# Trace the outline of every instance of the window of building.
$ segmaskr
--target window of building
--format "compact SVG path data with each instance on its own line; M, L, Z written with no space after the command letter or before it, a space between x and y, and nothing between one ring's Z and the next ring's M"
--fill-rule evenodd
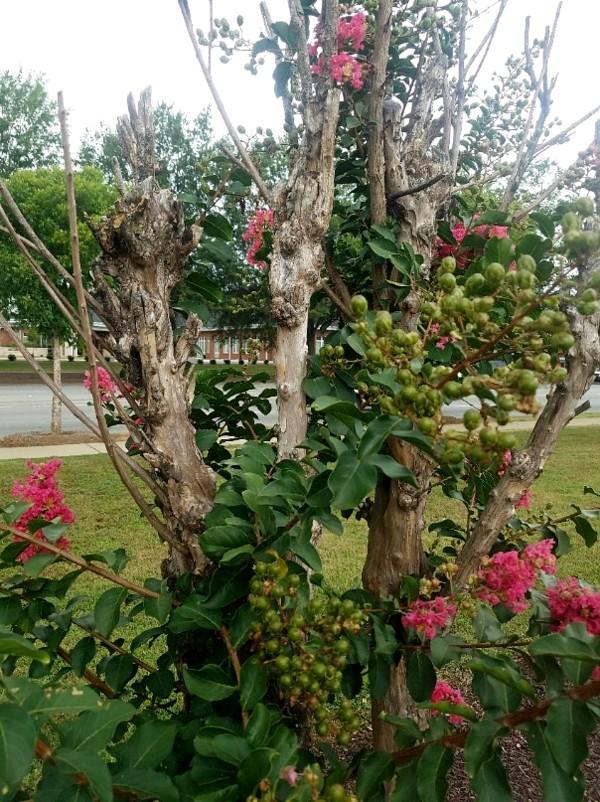
M237 337L232 337L231 340L231 354L234 355L238 355L239 353L239 338Z
M316 339L316 353L319 353L322 348L324 345L325 341L325 337L323 336L317 336Z
M219 355L223 357L229 356L229 337L219 338Z
M198 348L201 352L203 356L207 356L209 349L209 338L205 336L201 336L198 340L197 345Z

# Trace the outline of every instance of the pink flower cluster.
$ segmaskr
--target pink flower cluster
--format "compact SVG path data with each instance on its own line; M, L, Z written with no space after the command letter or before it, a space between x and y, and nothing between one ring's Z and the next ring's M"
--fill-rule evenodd
M57 485L55 476L62 464L59 459L52 459L45 463L38 464L28 461L27 466L31 472L23 482L15 481L11 491L12 496L31 505L18 519L13 526L18 530L27 533L29 523L34 520L41 519L49 523L71 524L74 520L74 513L68 506L63 503L64 495ZM35 537L40 541L40 547L31 543L18 557L23 563L38 553L44 552L43 543L45 538L41 530L37 530ZM55 543L60 549L69 549L70 541L62 535ZM20 538L15 535L14 542L20 542Z
M490 225L484 224L467 229L462 221L458 221L451 230L454 239L457 244L450 244L438 238L436 245L436 259L440 260L447 256L455 256L458 268L464 269L472 255L469 252L461 249L462 242L469 233L473 233L488 239L496 238L501 239L508 237L508 226ZM474 220L478 219L478 215L474 215Z
M523 612L529 606L525 596L535 585L541 572L552 574L556 572L556 557L552 552L553 542L550 538L527 546L521 554L515 550L499 552L485 559L476 576L476 585L473 592L477 598L492 605L504 604L514 613Z
M431 600L416 599L409 605L409 612L403 615L402 622L405 628L411 628L428 639L435 637L437 633L447 625L457 612L457 606L448 597L438 596Z
M435 687L430 700L435 703L440 702L448 702L452 704L464 704L465 700L460 690L441 680L438 680ZM464 721L464 717L454 714L450 714L446 717L451 724L459 726ZM434 716L442 715L440 711L432 710L431 713Z
M97 367L96 369L99 388L102 402L105 403L110 400L110 397L118 393L118 387L111 377L108 371L102 367ZM85 388L91 391L92 387L91 371L85 370L83 384Z
M353 89L361 89L364 84L364 71L363 66L355 55L346 50L350 48L355 51L363 50L367 27L367 17L362 11L348 17L340 19L338 26L338 53L332 56L329 65L330 75L339 86L348 82ZM309 55L316 61L311 66L312 74L321 74L324 66L324 57L318 41L319 32L317 28L317 40L309 45Z
M246 255L247 262L252 265L262 270L267 270L267 264L265 261L256 259L256 254L264 247L264 236L266 231L273 228L274 224L274 212L270 209L259 209L252 218L242 236L242 241L250 243Z
M557 581L555 585L547 590L548 605L554 630L563 630L568 624L579 622L584 624L591 635L600 635L600 591L582 587L576 577L569 577Z
M499 467L497 473L498 476L503 476L508 468L508 467L512 462L513 456L511 450L508 450L503 453Z
M514 507L517 509L528 509L531 505L533 496L531 489L526 489L522 494L516 502Z

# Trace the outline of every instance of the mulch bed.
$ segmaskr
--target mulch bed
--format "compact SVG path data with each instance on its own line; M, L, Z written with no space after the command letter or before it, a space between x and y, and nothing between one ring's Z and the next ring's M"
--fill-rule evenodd
M46 446L73 444L82 444L102 441L89 432L83 431L81 432L69 432L58 434L34 432L32 433L20 433L8 435L0 438L0 447L4 448L19 447ZM126 435L119 437L117 434L113 439L125 439Z

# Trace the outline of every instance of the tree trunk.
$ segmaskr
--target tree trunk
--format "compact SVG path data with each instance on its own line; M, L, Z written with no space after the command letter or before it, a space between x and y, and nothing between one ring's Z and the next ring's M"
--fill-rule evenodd
M362 575L364 587L379 599L399 596L401 577L411 574L421 575L426 569L421 538L424 522L424 510L428 496L429 484L434 464L428 457L405 443L391 438L389 444L390 450L395 459L412 470L419 483L418 489L396 480L385 478L377 485L374 503L369 516L368 552ZM383 751L393 751L395 729L379 719L380 713L384 711L402 716L415 713L415 706L406 688L405 664L403 660L391 667L388 690L383 697L372 701L372 717L374 748Z
M216 484L212 470L204 463L196 445L194 428L189 417L193 388L187 372L187 360L198 339L202 323L191 314L177 340L170 305L172 289L183 279L187 257L196 246L201 234L199 228L185 226L181 205L168 190L161 189L154 177L155 166L152 114L149 90L145 90L137 110L129 97L130 117L119 120L119 132L123 148L133 168L135 179L134 186L117 201L115 210L93 228L102 253L95 265L97 296L103 307L103 316L116 334L106 344L126 370L128 379L140 393L144 430L150 444L144 456L164 485L165 497L160 503L166 523L179 549L173 548L163 566L164 575L173 578L189 571L202 574L209 562L200 549L204 517L212 507Z
M270 276L273 315L277 325L277 342L275 360L278 412L278 453L280 458L299 458L298 444L304 439L307 429L306 399L302 387L306 369L308 312L312 294L318 286L324 261L323 238L329 227L333 205L335 164L334 157L340 92L326 75L318 77L314 86L308 63L304 15L299 4L291 3L292 25L299 38L299 52L303 55L300 66L303 91L305 132L288 180L278 191L274 200L275 230ZM337 47L338 0L332 0L327 5L326 17L322 22L323 47L327 56Z
M62 387L61 370L61 340L58 334L54 333L52 337L53 367L53 379L58 388ZM52 395L51 418L51 431L54 435L62 433L61 402L58 396L54 394Z

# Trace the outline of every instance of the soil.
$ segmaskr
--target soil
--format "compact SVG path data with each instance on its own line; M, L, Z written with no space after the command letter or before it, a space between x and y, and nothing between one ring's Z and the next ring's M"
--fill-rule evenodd
M13 434L0 438L0 448L43 446L65 445L70 444L82 444L96 442L101 442L101 440L88 432L71 432L58 434L34 432L32 433L19 433ZM126 435L117 436L112 439L125 439Z

